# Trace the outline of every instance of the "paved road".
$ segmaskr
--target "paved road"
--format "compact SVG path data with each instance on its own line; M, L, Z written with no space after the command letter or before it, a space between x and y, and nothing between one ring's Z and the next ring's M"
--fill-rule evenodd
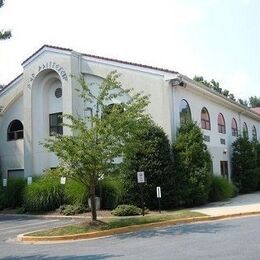
M216 259L260 259L260 216L255 217L251 217L202 223L183 225L127 234L92 240L86 240L62 243L50 244L24 244L11 241L3 242L7 237L11 237L24 230L16 222L10 221L0 221L0 228L1 236L0 253L1 259L79 259L108 259L112 258L117 259ZM20 225L33 224L29 227L35 229L38 220L21 220ZM55 222L51 222L46 225L54 225Z

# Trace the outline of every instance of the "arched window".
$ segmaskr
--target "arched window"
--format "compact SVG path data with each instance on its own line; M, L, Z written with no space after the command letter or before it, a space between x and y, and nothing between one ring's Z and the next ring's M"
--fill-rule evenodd
M17 120L13 120L9 125L7 131L7 140L10 141L19 139L23 139L23 125L21 121Z
M183 125L190 121L191 121L191 112L190 107L188 103L185 99L182 99L180 103L180 109L179 107L180 111L179 109L180 113L179 111L180 115L179 113L180 119L180 125Z
M232 133L232 137L233 136L237 137L238 135L238 130L237 123L234 117L232 120L231 127Z
M225 122L224 117L222 113L219 113L218 118L218 132L221 133L225 134L226 132Z
M246 123L244 121L242 130L243 132L243 137L248 137L248 128Z
M253 126L252 131L252 139L256 141L257 139L257 131L255 126Z
M210 130L211 128L210 119L208 111L204 106L201 111L201 125L202 129Z

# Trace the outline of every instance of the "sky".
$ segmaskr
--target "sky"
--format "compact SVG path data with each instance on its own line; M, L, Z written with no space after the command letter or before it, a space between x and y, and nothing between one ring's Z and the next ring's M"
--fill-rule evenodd
M68 48L80 52L145 64L174 70L191 78L195 75L202 76L208 80L215 79L223 89L227 89L238 98L246 99L250 96L260 96L260 0L101 0L10 0L6 0L4 7L0 9L0 29L11 29L13 36L10 40L0 41L0 84L7 84L24 70L20 64L44 44Z

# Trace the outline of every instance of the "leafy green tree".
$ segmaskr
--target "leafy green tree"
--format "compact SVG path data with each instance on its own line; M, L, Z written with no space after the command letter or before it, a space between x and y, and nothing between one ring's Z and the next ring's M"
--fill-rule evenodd
M247 100L239 99L238 98L238 103L247 107L248 107L248 101Z
M209 88L217 92L234 101L236 101L234 94L230 93L229 90L226 89L222 90L222 88L220 86L219 82L218 82L213 79L210 82L205 79L201 76L197 76L195 75L193 79L194 80L203 84Z
M260 97L252 96L250 97L249 98L249 103L252 108L259 107L260 107Z
M137 183L137 171L144 171L146 180L146 183L144 187L144 198L145 204L148 208L153 209L158 207L158 202L156 198L156 186L161 186L162 195L161 204L163 208L168 208L173 207L176 203L174 194L175 190L174 181L174 174L172 157L170 144L167 136L161 127L158 126L151 122L149 128L138 137L138 142L142 143L142 148L130 158L128 167L122 177L123 180L125 193L123 203L133 204L140 207L141 205L140 184Z
M119 76L116 72L112 72L106 78L99 87L98 91L95 90L81 77L79 81L81 87L80 96L85 102L93 105L93 115L87 118L76 115L63 115L68 122L63 126L70 128L74 134L72 135L58 135L54 138L46 140L44 146L50 151L55 153L59 159L61 168L64 176L75 180L84 184L90 192L92 216L92 222L97 220L95 197L97 185L102 178L108 174L120 171L120 169L124 169L129 157L141 148L141 144L136 141L138 136L146 129L146 126L150 120L149 116L144 113L145 108L149 103L149 98L138 93L129 98L129 101L119 106L110 106L109 112L103 113L111 102L115 99L119 100L130 93L130 90L123 90L119 81ZM124 156L122 162L115 163L115 157ZM89 120L90 124L85 123Z
M255 181L253 177L253 172L250 170L255 170L257 161L256 162L256 158L254 150L254 146L252 142L250 142L247 136L241 136L236 139L236 140L232 145L232 179L233 183L237 186L240 191L241 192L245 192L249 191L248 189L249 181L255 182Z
M176 170L176 180L177 198L180 204L189 205L189 206L194 205L205 203L207 200L210 181L211 163L211 158L206 146L203 141L203 135L199 127L196 123L190 122L180 127L179 132L176 141L173 145L174 162L174 166Z
M1 30L0 33L0 40L2 40L9 39L11 36L11 31L7 31ZM4 3L4 0L0 0L0 8L3 7Z

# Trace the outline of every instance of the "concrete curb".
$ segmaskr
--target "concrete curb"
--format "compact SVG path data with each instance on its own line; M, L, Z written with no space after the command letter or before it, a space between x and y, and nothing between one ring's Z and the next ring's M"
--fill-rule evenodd
M24 242L53 242L73 240L84 239L96 238L114 235L119 234L127 233L144 230L152 228L170 226L170 225L185 224L198 222L202 221L206 221L223 219L227 218L247 216L254 215L259 215L260 211L256 211L254 212L250 212L230 214L223 215L217 216L207 216L187 218L159 222L146 224L129 226L125 227L117 228L108 230L84 233L72 235L56 236L28 236L27 233L21 234L17 236L17 241Z

